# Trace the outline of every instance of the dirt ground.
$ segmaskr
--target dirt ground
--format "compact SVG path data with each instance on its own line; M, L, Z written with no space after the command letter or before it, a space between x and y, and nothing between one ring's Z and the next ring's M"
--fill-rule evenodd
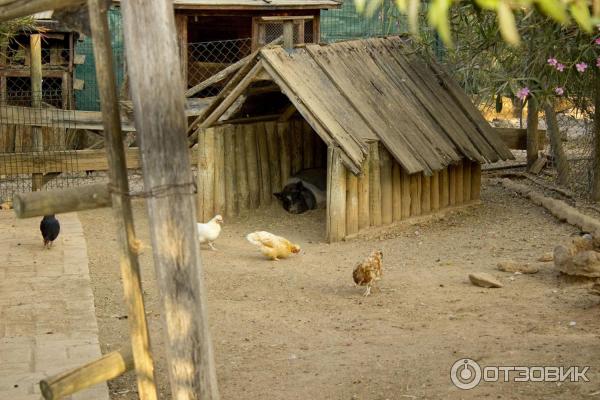
M461 399L484 398L507 399L559 399L600 398L599 298L588 293L589 282L570 282L556 274L551 263L538 263L537 258L578 232L575 228L557 221L542 209L500 187L485 183L481 205L453 212L437 220L396 226L385 233L331 245L323 243L324 214L318 211L292 217L277 207L227 222L215 252L203 248L202 254L208 292L211 331L215 349L220 390L223 399ZM118 267L117 247L110 209L79 212L86 236L103 353L120 347L129 340ZM590 366L588 383L483 383L469 391L456 389L449 380L452 363L465 356L476 360L482 365L509 365ZM167 393L161 309L150 248L141 255L146 301L160 392ZM303 252L298 256L279 262L266 261L244 238L246 233L262 228L301 244ZM365 299L350 277L355 264L377 247L383 250L385 271L380 290ZM542 268L536 275L513 275L495 270L500 260L527 261ZM113 400L136 398L135 377L131 373L110 383ZM490 272L506 285L499 289L483 289L469 284L467 274L478 271ZM144 203L136 200L135 213L139 238L150 246Z

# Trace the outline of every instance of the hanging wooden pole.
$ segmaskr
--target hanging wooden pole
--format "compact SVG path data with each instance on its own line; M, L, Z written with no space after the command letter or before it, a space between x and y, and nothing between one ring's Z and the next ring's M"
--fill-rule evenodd
M110 167L109 172L111 190L111 200L117 228L117 243L119 244L120 262L125 301L127 305L128 315L139 396L141 400L153 400L157 399L153 360L151 355L148 331L142 292L140 270L137 255L137 241L135 233L127 175L126 156L122 136L115 74L113 68L112 51L108 26L107 8L102 0L89 0L88 5L93 41L93 47L96 64L96 73L100 95L108 162Z
M30 69L31 91L31 108L41 108L42 104L42 67L41 44L41 34L32 34L30 37ZM41 154L44 149L42 127L31 127L32 150L41 158ZM34 173L32 176L32 191L42 190L43 182L43 173Z
M215 400L219 398L213 352L208 323L206 292L204 285L197 233L193 186L186 132L185 103L183 91L176 89L184 86L177 44L172 0L129 0L121 3L124 35L136 129L140 133L140 145L145 192L149 195L147 200L149 223L158 285L161 293L166 329L166 360L172 397L179 400Z

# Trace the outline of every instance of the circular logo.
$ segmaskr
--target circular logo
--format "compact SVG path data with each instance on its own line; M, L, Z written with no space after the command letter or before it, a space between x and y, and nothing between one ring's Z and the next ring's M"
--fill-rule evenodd
M456 361L452 366L450 374L452 383L458 388L466 390L476 387L480 382L482 378L482 373L481 368L477 362L471 359L465 358Z

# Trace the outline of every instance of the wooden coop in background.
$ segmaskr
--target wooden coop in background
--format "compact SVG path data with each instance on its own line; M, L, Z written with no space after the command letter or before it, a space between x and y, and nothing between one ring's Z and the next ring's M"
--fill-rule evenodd
M327 168L327 241L337 241L371 227L384 225L478 200L479 196L482 163L511 159L513 155L458 86L440 67L407 53L401 38L357 40L326 45L307 45L290 49L274 46L265 47L225 88L199 119L199 197L198 201L199 219L207 220L217 213L234 215L241 211L268 205L273 201L272 193L280 190L289 176L302 169L322 166Z

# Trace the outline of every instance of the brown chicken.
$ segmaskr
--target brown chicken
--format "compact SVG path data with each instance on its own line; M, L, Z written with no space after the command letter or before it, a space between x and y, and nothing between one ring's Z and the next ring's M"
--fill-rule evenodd
M262 254L271 259L277 261L281 258L286 258L292 254L299 253L301 249L298 245L294 244L282 237L263 231L259 231L248 234L246 237L249 242L259 247Z
M371 253L371 255L362 262L356 266L353 272L353 279L356 285L362 286L366 286L366 290L363 296L369 296L371 289L375 282L380 280L382 276L382 265L383 255L381 250L376 250Z

